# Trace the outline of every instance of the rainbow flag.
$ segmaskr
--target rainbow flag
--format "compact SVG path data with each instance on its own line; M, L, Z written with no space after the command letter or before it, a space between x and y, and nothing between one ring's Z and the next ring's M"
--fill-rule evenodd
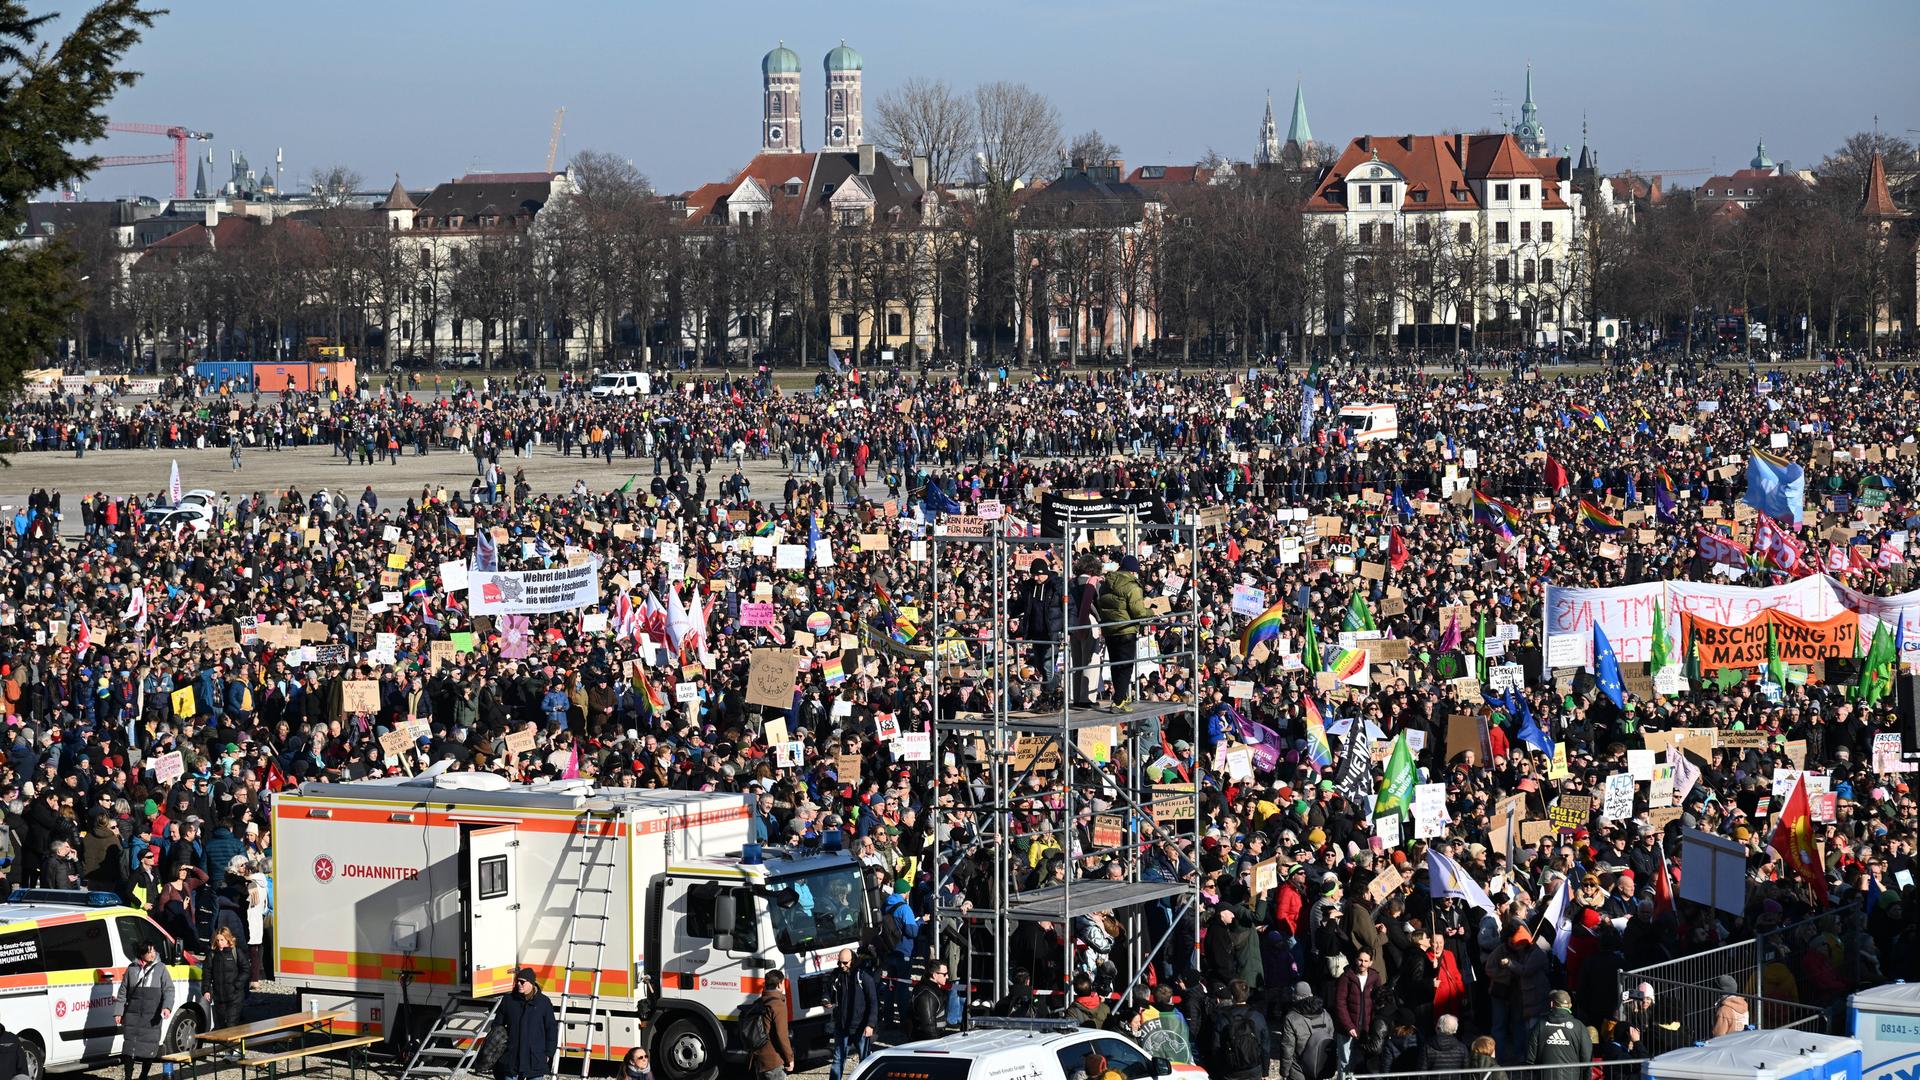
M1306 740L1306 752L1311 764L1321 768L1330 767L1333 763L1333 758L1321 711L1311 696L1304 696L1307 735Z
M1365 687L1369 684L1369 671L1368 652L1363 649L1340 649L1329 661L1326 667L1342 684Z
M425 598L429 592L427 584L424 578L415 578L410 581L407 592L408 598Z
M906 644L914 639L918 633L918 628L913 622L897 612L893 617L888 631L890 639L899 644Z
M772 519L768 519L760 524L755 530L754 535L758 537L768 537L773 535L777 529L777 525Z
M826 685L831 686L837 685L845 679L844 663L842 657L835 656L821 662L820 669Z
M1271 606L1247 624L1242 635L1242 656L1250 654L1254 647L1276 637L1281 629L1286 601L1282 599Z
M1592 420L1595 414L1593 410L1578 403L1569 403L1568 410L1584 420Z
M668 704L663 694L647 677L644 671L636 667L635 672L639 686L641 707L652 716L664 715L668 710Z
M1606 535L1617 535L1624 532L1624 525L1617 519L1611 516L1588 500L1583 498L1579 504L1579 516L1581 523L1594 532Z
M1480 521L1498 528L1505 526L1520 526L1526 517L1517 507L1487 495L1476 488L1472 493L1473 515L1476 521Z

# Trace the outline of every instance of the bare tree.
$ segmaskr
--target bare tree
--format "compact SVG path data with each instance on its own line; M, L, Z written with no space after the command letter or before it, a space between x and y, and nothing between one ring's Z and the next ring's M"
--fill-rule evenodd
M922 155L928 159L930 183L947 185L959 176L967 154L974 144L974 116L967 100L944 81L914 77L878 99L875 110L877 143L890 155L901 161Z
M320 208L331 209L347 205L355 192L360 191L364 185L364 178L360 173L345 165L335 165L327 167L312 169L309 179L314 204Z
M1016 181L1029 177L1058 158L1061 141L1060 118L1057 110L1045 96L1022 83L998 81L977 86L974 97L980 169L987 184L998 189L1009 189Z
M1074 138L1063 152L1063 165L1071 165L1076 161L1084 165L1100 165L1120 158L1122 151L1118 145L1107 140L1095 129L1090 129Z
M629 213L653 194L652 183L631 160L612 153L589 150L573 155L569 168L574 188L573 198L585 207L600 213Z
M1816 168L1821 181L1816 190L1850 209L1859 203L1874 152L1881 153L1887 171L1891 173L1911 172L1920 167L1920 154L1913 143L1897 136L1875 131L1853 133Z

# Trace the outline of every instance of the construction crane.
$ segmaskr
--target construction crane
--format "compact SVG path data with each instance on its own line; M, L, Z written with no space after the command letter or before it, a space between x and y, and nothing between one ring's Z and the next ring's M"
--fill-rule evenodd
M551 132L549 146L546 161L546 171L550 174L554 170L563 129L563 122L566 109L562 106L556 110Z
M155 164L170 162L174 165L174 198L179 199L188 197L187 163L188 159L187 147L188 141L210 141L214 137L212 133L192 130L180 125L163 125L125 122L109 122L107 129L113 132L160 135L173 140L174 146L171 154L103 156L97 164L104 167Z

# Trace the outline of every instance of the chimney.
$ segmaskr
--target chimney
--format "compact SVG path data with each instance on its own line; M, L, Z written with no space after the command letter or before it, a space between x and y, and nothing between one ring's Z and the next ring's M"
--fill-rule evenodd
M1464 174L1466 170L1469 156L1469 142L1471 135L1462 131L1458 136L1456 144L1457 158L1457 163Z
M914 155L911 160L912 175L916 184L923 192L928 189L930 178L930 161L928 156L922 155Z
M203 216L203 223L206 228L211 229L218 225L219 215L217 204L210 202L204 207Z
M872 143L862 143L858 148L858 171L861 176L873 176L876 166L876 150Z
M272 202L263 202L259 204L260 208L259 218L262 225L270 225L273 223L275 214Z

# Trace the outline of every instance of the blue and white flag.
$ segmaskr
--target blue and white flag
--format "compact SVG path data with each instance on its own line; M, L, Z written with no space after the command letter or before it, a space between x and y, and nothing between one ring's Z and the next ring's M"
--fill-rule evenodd
M1803 466L1765 452L1756 450L1750 454L1747 470L1747 488L1742 501L1778 521L1790 521L1797 525L1804 521L1805 479Z
M1570 891L1570 877L1563 875L1557 890L1544 911L1543 918L1546 924L1554 928L1553 952L1557 959L1564 963L1572 934L1572 921L1568 911L1571 902Z
M1457 862L1436 850L1430 849L1428 853L1429 891L1433 898L1454 897L1467 901L1470 905L1489 913L1496 911L1496 906L1481 885L1472 878Z
M498 563L497 544L489 528L475 528L475 545L471 569L481 572L497 572L499 568Z

